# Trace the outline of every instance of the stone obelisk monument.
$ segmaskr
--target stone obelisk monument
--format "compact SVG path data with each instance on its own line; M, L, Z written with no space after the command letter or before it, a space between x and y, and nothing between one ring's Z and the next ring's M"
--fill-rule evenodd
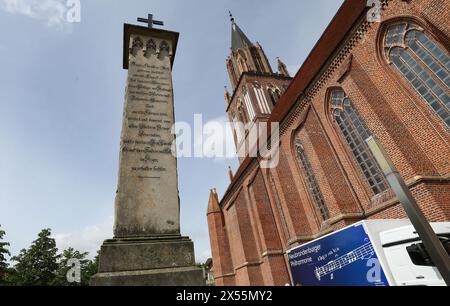
M152 28L154 23L162 26L162 22L153 20L153 16L149 15L148 19L137 19L148 23L148 27L124 24L124 69L128 69L128 74L121 139L118 187L115 204L115 215L114 238L103 243L99 259L99 270L92 281L92 285L204 285L203 270L195 265L194 249L193 242L187 237L180 236L180 213L177 176L177 161L172 151L174 136L171 131L174 120L174 111L172 77L172 69L179 33Z

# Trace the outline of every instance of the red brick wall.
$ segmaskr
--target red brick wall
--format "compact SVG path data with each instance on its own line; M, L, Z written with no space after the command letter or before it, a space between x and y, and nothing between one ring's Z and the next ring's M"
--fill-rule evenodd
M258 239L256 240L259 244L258 248L260 259L262 259L261 267L264 284L277 284L282 285L290 280L286 278L287 272L284 260L282 246L275 222L274 213L272 209L262 174L259 170L255 176L248 189L249 193L250 202L253 211L252 218Z
M240 180L225 195L221 203L228 235L233 268L238 285L260 284L269 285L281 285L288 281L289 277L283 252L292 247L351 224L364 218L373 219L407 218L405 213L390 189L375 197L330 116L328 96L330 89L338 87L343 89L372 133L377 136L410 188L413 194L429 221L450 221L450 131L441 120L393 67L384 61L380 51L380 38L389 22L407 18L414 20L431 36L448 50L450 45L450 22L448 18L450 2L445 0L416 0L412 1L390 0L382 15L382 23L366 24L363 19L348 35L347 39L335 52L335 59L328 61L328 66L319 73L296 106L291 109L282 126L280 161L278 167L269 171L259 169L256 160L241 175ZM302 142L330 212L330 220L325 224L310 197L306 182L295 153L293 142L298 137ZM222 260L215 247L216 243L212 240L214 262ZM219 230L210 219L210 235L216 236ZM270 180L271 175L275 183L275 190ZM267 256L269 250L275 251L271 256Z
M211 245L212 255L215 260L214 265L214 274L216 279L215 281L217 285L234 285L235 283L234 279L228 276L231 274L234 274L234 268L230 252L230 245L224 224L223 216L221 212L214 212L208 214L208 219L209 231L215 233L215 235L210 235L210 241Z

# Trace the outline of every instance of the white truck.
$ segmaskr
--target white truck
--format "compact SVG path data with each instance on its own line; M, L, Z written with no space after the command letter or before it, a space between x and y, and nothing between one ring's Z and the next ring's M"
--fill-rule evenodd
M445 286L445 282L430 258L409 220L368 220L359 222L288 251L287 254L294 286L433 286ZM448 253L450 254L450 222L431 223L432 228L439 237Z

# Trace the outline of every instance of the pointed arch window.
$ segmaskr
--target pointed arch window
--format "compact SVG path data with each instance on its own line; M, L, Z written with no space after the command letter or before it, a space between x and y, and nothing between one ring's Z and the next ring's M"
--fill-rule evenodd
M324 221L328 220L330 218L328 209L326 205L321 191L319 185L308 158L305 153L304 149L300 141L301 140L296 139L295 145L297 156L305 176L310 194L317 208L320 212L321 216Z
M385 35L383 49L385 58L387 62L394 65L397 71L401 74L444 122L450 128L450 57L448 51L436 42L420 27L416 24L408 22L401 22L389 26Z
M258 103L259 108L261 113L264 114L270 114L271 112L268 101L266 97L266 93L264 91L262 86L257 82L253 82L253 87L255 96Z
M274 106L276 105L281 97L281 91L277 88L273 86L269 86L268 89L270 96L272 102Z
M253 48L252 53L256 68L256 70L261 72L265 72L264 66L262 62L261 58L256 49L254 49Z
M369 138L372 134L362 119L360 118L349 97L345 95L344 91L338 89L331 91L331 106L333 119L343 138L347 144L354 158L362 172L369 186L375 195L387 190L387 184L378 164L372 154L365 140Z
M244 136L243 129L242 131L243 125L243 123L239 121L239 120L236 113L233 113L232 116L233 126L235 131L237 142L238 143L240 143Z
M248 122L248 119L244 110L242 99L238 99L237 108L238 117L240 121L244 123L244 124Z
M239 67L239 69L241 74L245 72L249 71L249 69L247 63L247 59L245 53L241 50L239 50L237 54L237 60Z
M277 88L275 88L274 92L277 99L278 101L281 97L281 93L279 89Z
M249 119L250 122L254 121L256 117L256 114L253 105L252 101L248 92L246 89L247 88L244 88L243 93L243 98L247 111Z

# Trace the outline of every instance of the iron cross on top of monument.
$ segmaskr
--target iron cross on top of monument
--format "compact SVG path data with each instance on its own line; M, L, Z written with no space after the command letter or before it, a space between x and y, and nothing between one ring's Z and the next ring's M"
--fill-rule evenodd
M148 14L148 19L142 18L138 18L137 21L140 22L146 23L148 24L148 28L153 28L153 24L157 25L164 26L164 22L162 21L158 21L153 19L153 14Z
M163 26L164 22L159 20L155 20L153 14L148 14L148 18L137 18L138 22L144 23L148 26L144 26L129 24L124 24L124 37L123 64L123 68L128 69L130 50L132 47L133 41L129 39L136 36L143 37L151 37L153 41L160 40L165 40L170 47L169 54L171 60L170 62L172 66L175 57L175 53L177 48L179 33L170 31L163 29L154 28L154 25ZM142 41L142 48L145 50L155 47L156 51L160 51L159 45L153 46L152 43L146 44L149 42ZM139 41L136 41L138 46L140 45Z

